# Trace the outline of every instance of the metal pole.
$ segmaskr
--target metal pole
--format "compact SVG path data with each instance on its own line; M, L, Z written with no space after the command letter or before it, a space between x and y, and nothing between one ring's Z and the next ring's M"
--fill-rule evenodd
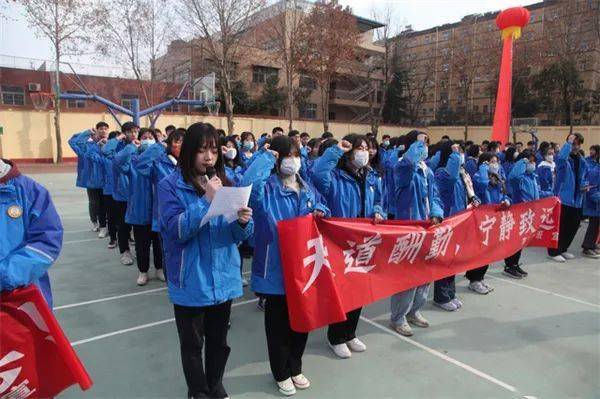
M131 108L132 115L134 124L138 126L140 125L140 114L139 103L139 99L136 98L131 100L132 107Z

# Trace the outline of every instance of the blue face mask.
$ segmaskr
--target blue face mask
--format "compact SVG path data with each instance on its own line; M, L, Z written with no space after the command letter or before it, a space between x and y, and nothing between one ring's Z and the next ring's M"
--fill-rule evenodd
M254 142L252 141L244 141L242 146L245 151L251 151L254 147Z
M527 173L531 173L535 172L536 168L536 165L533 163L528 163L526 166L526 171Z

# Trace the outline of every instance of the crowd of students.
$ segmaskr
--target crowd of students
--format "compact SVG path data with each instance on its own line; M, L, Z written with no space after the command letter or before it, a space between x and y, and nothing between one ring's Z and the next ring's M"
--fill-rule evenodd
M597 243L600 212L600 146L594 144L585 158L582 134L570 134L564 143L509 143L503 148L496 142L476 143L455 141L445 136L439 143L431 143L427 133L415 130L397 138L384 135L380 144L373 135L349 134L339 141L326 131L320 138L311 138L308 134L276 128L257 138L250 132L230 136L208 124L196 123L185 129L168 126L163 134L159 129L141 128L130 121L111 133L107 124L100 121L95 128L74 135L68 142L78 156L76 185L87 190L91 223L100 238L109 237L108 249L118 248L122 265L138 264L137 285L148 283L151 260L158 280L166 281L179 335L183 369L189 397L227 398L222 378L230 351L227 340L232 300L243 295L242 257L252 255L251 290L260 298L259 305L263 310L269 363L280 393L290 396L311 385L303 373L302 358L309 334L296 332L290 327L277 230L278 221L311 214L321 217L369 218L378 223L384 220L427 220L435 224L461 211L484 204L497 204L504 207L553 195L560 197L562 203L558 249L548 249L548 256L555 262L565 262L577 256L568 252L583 218L588 221L581 254L589 258L600 259ZM10 187L22 201L5 212L15 220L25 211L36 215L25 229L34 241L1 261L1 267L15 269L17 264L30 262L25 274L12 273L10 279L3 277L3 285L13 287L34 281L46 285L45 271L60 248L57 240L63 236L61 223L43 188L19 176L15 165L0 161L0 200ZM413 335L413 327L430 327L421 311L427 300L430 283L395 294L390 299L390 328L405 336ZM327 343L337 357L345 359L368 348L356 335L361 308L348 312L346 321L328 326ZM200 226L220 186L252 186L249 206L238 210L237 219L230 223L219 216ZM456 311L464 305L456 295L454 275L434 282L433 304L446 311ZM470 290L478 294L489 294L494 289L485 279L487 264L466 273ZM527 277L518 252L505 260L504 274L517 280Z

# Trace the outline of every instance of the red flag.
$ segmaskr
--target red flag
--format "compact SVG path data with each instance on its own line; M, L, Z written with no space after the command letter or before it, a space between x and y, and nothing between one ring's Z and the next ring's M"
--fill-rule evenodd
M526 246L557 247L560 216L560 200L553 197L536 201L515 205L508 209L501 209L496 205L487 205L465 211L449 218L439 225L432 225L428 222L391 221L376 225L365 219L314 219L308 216L279 222L280 248L291 325L294 330L307 332L331 323L345 320L345 313L401 291L504 259Z
M92 387L92 381L37 287L32 285L25 288L0 293L0 397L19 398L43 398L54 397L71 385L78 384L84 391Z

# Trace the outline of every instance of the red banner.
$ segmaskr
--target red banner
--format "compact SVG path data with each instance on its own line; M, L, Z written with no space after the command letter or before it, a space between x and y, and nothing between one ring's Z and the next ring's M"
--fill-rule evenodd
M0 293L0 398L43 398L54 397L71 385L78 384L84 391L92 386L92 381L77 356L41 294L35 286Z
M401 291L501 260L528 246L556 248L560 217L560 200L552 197L536 201L519 204L503 210L496 205L488 205L464 211L445 220L442 224L432 225L428 222L390 221L376 225L366 219L318 219L308 216L279 222L280 247L291 326L296 331L307 332L328 324L345 320L345 313Z

